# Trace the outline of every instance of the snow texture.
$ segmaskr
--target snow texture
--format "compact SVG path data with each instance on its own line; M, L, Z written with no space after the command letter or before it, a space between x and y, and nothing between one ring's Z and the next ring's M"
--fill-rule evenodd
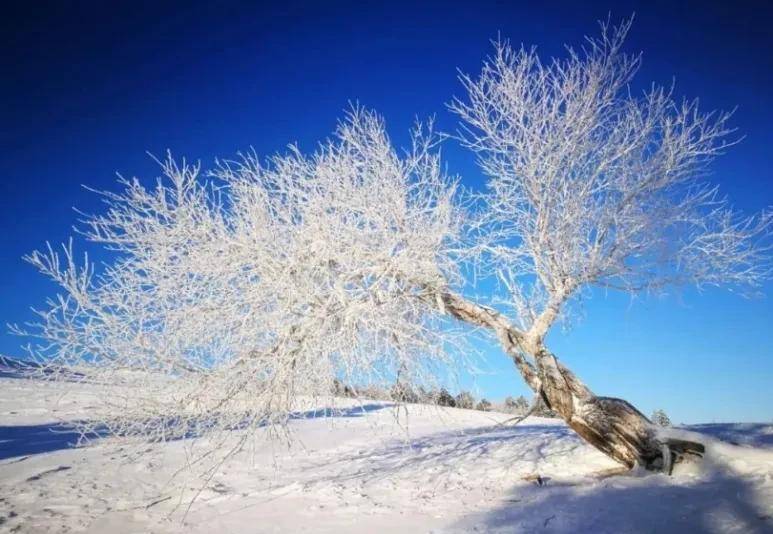
M516 427L497 426L510 415L417 405L397 406L382 402L337 401L336 409L298 412L288 425L296 436L289 446L259 436L242 452L227 460L208 482L170 477L184 464L192 439L148 445L138 459L126 445L107 436L88 447L75 447L78 435L59 423L88 417L97 392L86 384L38 383L12 378L13 369L8 369L0 382L0 531L17 532L161 533L196 532L770 532L773 527L773 424L699 425L708 453L703 463L677 466L674 477L642 473L613 475L616 464L581 441L562 421L531 417ZM189 511L186 504L201 489Z

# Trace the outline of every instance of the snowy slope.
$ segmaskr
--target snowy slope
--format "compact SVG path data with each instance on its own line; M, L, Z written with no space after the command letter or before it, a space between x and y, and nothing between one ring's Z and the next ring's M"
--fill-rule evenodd
M618 466L581 442L562 422L532 417L515 427L496 426L508 415L418 406L398 408L377 401L360 405L343 400L336 416L299 418L291 423L296 439L292 446L260 439L216 473L182 521L186 501L202 485L189 480L187 492L168 484L173 472L185 463L184 442L148 446L149 452L138 460L105 444L76 449L70 444L77 436L57 428L54 421L87 417L93 397L85 386L45 384L41 388L26 380L0 378L0 528L12 532L168 533L175 532L538 532L773 532L773 426L745 425L700 428L739 445L707 437L708 457L701 465L679 466L674 477L647 474L608 476Z

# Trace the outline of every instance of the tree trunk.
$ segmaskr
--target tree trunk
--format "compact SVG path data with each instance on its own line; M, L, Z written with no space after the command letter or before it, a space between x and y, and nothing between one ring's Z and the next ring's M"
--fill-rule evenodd
M440 296L445 311L463 321L490 329L495 332L504 350L513 360L518 370L531 389L542 398L547 406L561 416L580 437L608 456L629 468L639 465L651 470L661 470L670 474L673 464L688 456L702 456L705 447L699 443L658 437L655 426L645 416L629 403L621 399L597 396L550 352L542 344L541 340L536 342L512 326L496 311L468 301L457 295L447 293ZM525 352L534 358L534 364L524 357Z
M658 460L663 464L663 453L661 445L655 438L655 429L645 416L624 400L596 396L570 371L556 360L554 355L543 348L535 356L541 382L540 394L547 406L560 415L574 431L589 443L612 458L630 468L638 464L653 468Z
M570 370L560 363L554 355L543 347L534 355L541 383L539 393L547 406L559 414L576 433L589 443L615 460L630 468L639 465L651 470L661 470L670 474L673 465L688 456L702 456L705 450L703 444L681 440L658 438L655 425L626 400L595 396Z

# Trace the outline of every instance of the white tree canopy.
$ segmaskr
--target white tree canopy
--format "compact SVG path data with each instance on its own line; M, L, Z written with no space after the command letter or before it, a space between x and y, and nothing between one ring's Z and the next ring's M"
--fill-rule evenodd
M705 178L706 165L732 143L729 114L700 112L697 101L675 102L672 91L656 86L636 97L628 87L640 60L621 51L630 23L624 23L559 59L544 63L534 50L499 43L478 77L461 77L468 95L451 106L465 122L461 140L477 155L489 182L473 203L465 203L456 180L444 175L433 132L418 127L409 150L400 153L390 142L381 117L356 107L340 125L334 137L309 156L294 148L263 163L255 154L220 163L205 180L198 165L161 161L164 176L150 189L135 179L121 181L123 192L102 192L107 210L83 220L83 236L113 252L113 261L97 271L88 261L78 266L70 244L61 255L51 248L26 258L63 288L34 325L17 331L42 340L30 350L44 364L46 377L69 379L78 376L113 388L86 431L105 426L119 434L165 439L284 422L297 407L297 397L328 395L335 377L402 372L421 377L431 375L435 365L449 363L456 338L447 317L493 330L535 392L541 384L534 361L546 333L573 296L590 286L608 287L634 292L676 284L756 286L770 274L770 212L749 218L736 213ZM470 265L498 278L516 312L508 318L463 296L473 281L464 276Z
M501 41L477 78L462 76L468 98L455 100L451 107L466 122L462 134L464 144L477 154L482 169L489 178L479 222L482 254L511 294L520 319L540 337L544 335L567 300L587 286L602 286L634 292L676 284L727 285L753 288L770 275L769 245L770 212L751 217L735 212L713 184L704 180L709 161L733 143L727 124L731 113L700 112L697 100L676 102L671 91L656 85L640 96L632 95L628 85L640 66L640 56L625 55L621 49L631 21L612 30L603 24L600 38L588 38L582 50L567 49L567 57L544 63L533 48L516 49Z
M335 376L388 375L398 369L420 376L425 361L447 359L445 350L453 339L437 312L416 296L430 288L460 282L455 255L463 222L455 200L457 183L442 173L432 133L417 129L412 149L402 156L389 143L382 120L371 112L355 108L338 128L335 138L308 157L295 148L262 164L254 154L220 164L207 182L201 179L198 165L177 164L170 158L161 163L164 176L149 190L137 180L122 180L123 193L101 192L109 209L84 221L83 235L115 253L115 260L97 275L87 259L83 267L76 265L71 245L64 248L63 260L55 250L32 254L26 259L61 285L65 293L50 302L32 333L45 341L33 350L50 375L79 373L97 383L127 385L122 394L109 394L95 423L119 434L136 434L167 439L198 432L283 421L295 407L296 396L329 395Z

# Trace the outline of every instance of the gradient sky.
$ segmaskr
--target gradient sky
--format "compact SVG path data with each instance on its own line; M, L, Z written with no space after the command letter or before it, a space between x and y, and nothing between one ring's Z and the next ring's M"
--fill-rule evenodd
M41 305L54 287L19 258L47 241L60 242L70 236L77 217L72 208L94 212L100 203L79 185L113 188L116 172L151 179L158 173L145 151L161 155L166 149L206 163L250 147L265 155L281 151L290 141L310 150L329 133L351 100L382 112L394 139L401 143L414 117L436 114L440 129L454 130L457 122L444 105L461 92L456 69L476 73L498 34L517 44L537 45L545 56L561 54L563 43L579 44L584 34L596 32L598 18L636 16L627 50L646 54L635 88L676 80L676 94L700 98L704 108L738 109L732 123L747 138L714 165L714 177L739 208L755 212L773 203L773 148L771 144L773 69L771 9L762 2L553 2L413 2L365 2L276 2L274 6L255 7L261 2L22 2L5 6L1 24L0 139L0 322L22 322L30 318L29 305ZM773 421L773 284L766 284L764 299L747 300L724 291L680 291L664 297L635 299L615 293L595 294L584 305L584 316L568 330L551 333L549 344L599 394L624 397L647 413L660 406L677 422ZM509 361L494 347L483 348L489 356L485 374L475 378L478 392L495 399L528 392ZM469 154L450 144L444 148L450 172L461 174L467 186L480 187L482 177ZM22 356L19 338L1 332L0 354Z

